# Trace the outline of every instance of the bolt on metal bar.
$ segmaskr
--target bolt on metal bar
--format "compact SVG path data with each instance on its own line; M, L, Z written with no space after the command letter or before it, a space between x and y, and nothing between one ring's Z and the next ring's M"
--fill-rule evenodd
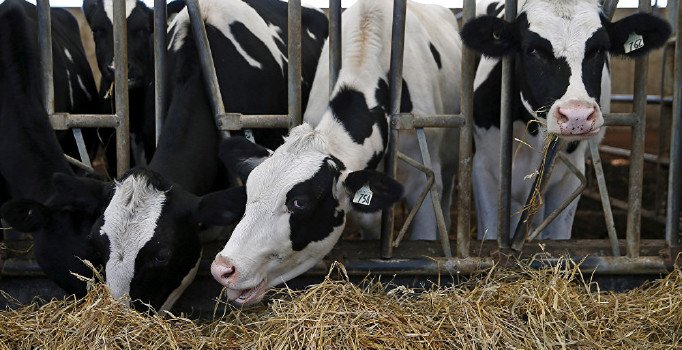
M209 97L214 117L219 126L219 116L225 114L225 108L224 104L210 47L198 0L187 0L186 5L190 19L194 35L195 43L199 55L204 82L209 93ZM230 137L230 132L224 129L221 134L225 138Z
M613 256L620 256L621 254L614 220L607 186L606 185L605 177L601 159L599 152L599 144L594 140L588 140L589 146L591 154L592 164L594 168L598 186L606 224L609 239L611 246Z
M159 140L166 111L166 98L167 94L166 89L165 73L166 61L166 46L167 17L166 0L154 0L154 64L155 110L155 142L158 147Z
M635 59L634 100L634 112L638 117L640 122L632 126L632 154L629 173L629 181L628 202L630 204L627 217L626 239L627 257L639 257L640 239L641 213L643 174L643 161L646 119L646 80L648 68L648 56ZM651 12L651 6L649 0L639 0L639 12Z
M129 124L128 75L127 29L126 8L126 1L115 1L113 7L113 14L114 18L113 22L114 34L113 32L114 48L115 76L115 102L116 114L119 120L119 124L116 130L117 175L121 176L130 168L130 147Z
M513 56L503 57L502 64L501 99L500 132L500 147L498 213L498 244L501 248L505 248L509 247L511 203L511 184L512 162L512 141L513 136L512 123L512 99L515 96L511 96L513 73ZM505 0L505 19L508 21L514 21L517 15L517 0Z
M338 79L338 75L341 68L341 53L342 43L341 20L341 0L330 0L329 3L329 78L329 94L331 94Z
M682 190L682 185L680 179L680 174L682 170L682 79L682 45L676 41L674 64L673 114L671 131L670 162L668 185L668 205L666 213L666 240L669 246L674 247L678 247L681 245L679 232L680 226L679 222L680 218L680 194ZM682 28L682 6L677 3L675 26L678 32L676 37L680 39L680 28Z
M407 4L405 0L394 0L391 45L390 69L389 74L390 104L390 118L391 126L398 121L395 115L399 113L400 103L402 88L402 76L405 30ZM382 212L381 243L381 257L387 259L392 257L393 250L392 241L393 243L395 212L395 204ZM390 177L395 178L397 171L397 153L399 138L399 131L392 127L390 127L385 159L385 171Z
M459 161L458 176L457 236L456 257L465 258L469 257L470 241L471 210L472 190L472 181L471 176L473 160L473 85L475 74L475 53L470 49L462 45L461 72L461 95L460 108L464 123L460 130ZM463 7L463 16L462 23L466 23L475 17L476 5L476 0L465 0Z
M288 109L290 120L290 129L302 123L302 89L301 85L302 77L301 48L301 0L289 0L288 3Z

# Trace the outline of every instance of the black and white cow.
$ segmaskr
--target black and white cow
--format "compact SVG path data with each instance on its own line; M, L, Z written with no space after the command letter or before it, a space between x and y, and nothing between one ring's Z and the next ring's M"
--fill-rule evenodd
M243 139L231 138L221 146L221 156L224 162L247 177L247 201L245 213L225 247L216 257L211 268L214 278L226 287L229 299L241 304L249 304L261 299L266 289L295 277L310 268L327 254L338 240L344 228L348 214L352 212L373 213L389 206L400 199L403 191L399 183L375 169L382 159L387 142L388 124L387 120L388 94L387 75L389 68L392 2L361 0L344 12L342 19L342 67L330 100L328 93L328 44L325 44L305 116L307 123L292 129L284 144L271 154L266 150ZM442 7L408 2L404 60L403 111L421 114L452 113L456 111L459 91L458 66L461 50L456 21L452 12ZM446 161L436 155L444 134L430 133L434 164L446 168ZM422 223L430 231L435 231L435 225Z
M465 44L484 55L476 72L474 106L476 152L474 156L473 175L479 239L495 239L497 235L497 191L498 178L501 57L510 55L514 57L512 118L515 141L513 149L512 192L512 214L519 214L531 189L534 173L541 161L543 145L548 134L554 134L569 142L564 150L577 168L584 172L588 138L599 141L604 133L603 113L609 112L610 84L608 54L637 58L664 44L670 34L670 26L664 21L649 14L639 13L612 23L603 16L598 0L576 0L566 1L528 0L521 3L517 18L512 24L497 17L502 13L503 4L499 1L483 1L478 4L478 11L486 14L464 25L461 35ZM535 226L553 212L579 184L579 180L562 163L557 163L547 187L542 206L535 219ZM569 239L577 203L577 198L541 234L540 239ZM630 43L638 38L642 39L642 46L631 51ZM514 232L517 221L513 215L510 234Z
M85 284L73 276L71 271L87 277L92 273L79 259L86 259L97 263L100 259L95 246L86 239L94 221L99 215L100 204L85 206L78 202L72 202L69 197L71 193L89 191L94 180L85 179L74 187L74 174L64 157L56 136L49 122L41 100L41 89L37 39L36 7L22 0L0 1L0 131L0 205L10 198L24 198L4 205L0 216L16 230L33 232L35 258L45 274L67 292L85 295ZM79 113L90 112L96 103L97 91L80 40L78 24L68 12L62 9L51 9L52 23L55 100L55 110ZM49 211L47 205L55 209Z
M155 149L154 86L154 69L153 36L154 20L153 11L141 1L135 0L125 0L127 32L128 62L129 114L131 136L134 141L134 145L137 150L134 155L136 161L145 164L150 160ZM113 95L109 92L115 79L113 30L113 0L83 0L83 12L92 31L95 44L97 63L102 77L100 83L100 94L104 98L104 106L110 113L113 106ZM170 17L180 11L184 6L184 0L175 0L168 4L167 13ZM113 153L109 152L109 156L113 157Z
M193 279L201 254L201 247L198 235L200 224L227 225L242 215L246 198L243 187L211 192L224 185L226 177L218 156L219 136L203 84L200 67L187 12L178 13L170 29L170 54L172 95L167 118L158 148L148 168L134 168L117 181L109 194L111 201L92 228L91 236L106 242L100 245L107 283L115 297L129 295L137 308L148 304L157 309L169 309ZM265 114L282 114L287 112L287 69L286 60L287 4L281 1L269 0L248 1L204 0L200 3L207 28L225 105L233 112ZM303 37L304 93L308 94L327 29L327 18L318 10L303 8L302 26L309 35ZM75 200L81 202L99 202L103 191L77 193ZM107 188L106 184L100 183L100 188Z

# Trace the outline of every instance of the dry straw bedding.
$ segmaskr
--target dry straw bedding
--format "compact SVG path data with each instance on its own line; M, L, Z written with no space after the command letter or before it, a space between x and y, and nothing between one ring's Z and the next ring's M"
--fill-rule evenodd
M417 290L400 287L388 288L377 281L367 281L360 286L349 283L343 267L339 266L321 283L302 291L278 290L267 305L247 310L237 310L222 303L217 304L218 314L215 321L204 323L170 315L144 314L129 310L120 302L109 297L105 287L98 285L82 300L67 299L0 312L0 349L227 349L231 348L272 349L476 349L503 348L530 349L557 348L606 349L682 349L682 272L678 269L657 281L625 293L603 292L594 284L583 279L575 263L566 267L538 270L527 268L511 270L493 268L456 286Z

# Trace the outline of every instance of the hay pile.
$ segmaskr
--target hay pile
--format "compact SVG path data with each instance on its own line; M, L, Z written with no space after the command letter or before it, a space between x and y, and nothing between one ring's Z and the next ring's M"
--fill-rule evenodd
M583 280L575 263L567 267L542 270L493 270L454 287L418 291L396 286L386 293L386 285L369 281L360 286L349 283L341 265L334 270L340 278L329 277L322 283L302 291L280 290L273 296L269 305L250 310L225 309L226 313L211 323L198 323L178 317L139 314L129 310L108 296L104 287L95 287L84 300L53 301L41 307L32 306L0 313L0 349L152 348L203 349L247 348L252 349L465 349L510 348L670 349L682 347L682 271L676 270L661 280L626 293L600 292L595 285Z

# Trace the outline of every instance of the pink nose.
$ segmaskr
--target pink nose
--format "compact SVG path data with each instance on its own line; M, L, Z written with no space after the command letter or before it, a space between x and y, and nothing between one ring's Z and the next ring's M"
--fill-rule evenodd
M566 106L564 107L559 107L556 114L557 121L562 135L579 135L588 133L594 130L598 114L596 107L578 106Z
M237 274L236 267L226 258L218 254L213 262L211 266L211 272L215 280L219 282L222 286L228 286L236 278Z

